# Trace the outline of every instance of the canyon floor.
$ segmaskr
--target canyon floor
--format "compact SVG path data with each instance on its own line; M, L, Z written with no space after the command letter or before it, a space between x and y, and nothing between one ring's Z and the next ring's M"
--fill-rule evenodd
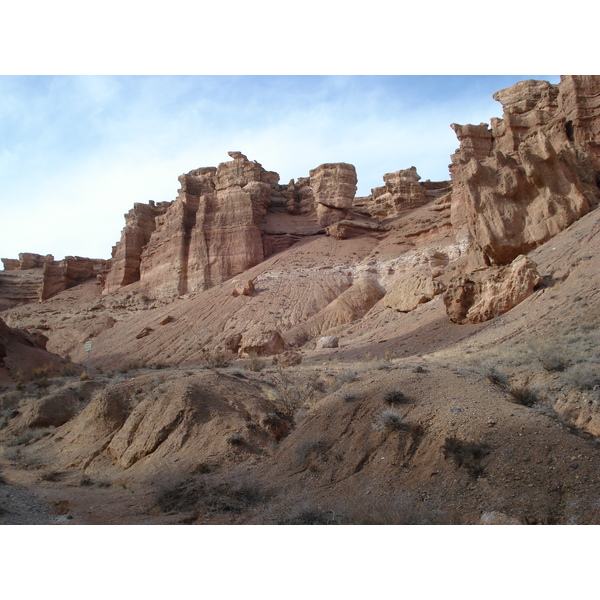
M62 375L15 382L6 376L1 383L2 425L0 432L0 524L596 524L600 522L599 367L600 212L595 209L530 254L543 280L530 297L508 312L481 324L458 325L449 320L440 295L404 314L377 303L361 317L332 328L340 347L317 349L312 341L301 347L302 363L287 368L267 357L236 358L205 350L207 341L235 330L251 317L264 329L278 326L301 308L300 293L317 296L330 282L333 289L346 269L383 269L394 238L357 237L339 242L321 235L298 243L243 274L257 282L253 297L231 297L232 282L167 302L149 296L134 284L106 298L94 280L74 287L44 302L24 305L0 313L9 326L35 328L51 333L52 351L69 358ZM91 377L86 377L83 341L95 327Z

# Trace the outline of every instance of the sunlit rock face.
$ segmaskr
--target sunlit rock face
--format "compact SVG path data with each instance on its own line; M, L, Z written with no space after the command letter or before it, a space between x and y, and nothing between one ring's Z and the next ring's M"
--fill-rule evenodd
M487 264L508 264L520 254L525 254L567 227L597 204L600 198L597 180L600 160L598 138L600 123L600 77L567 76L557 86L544 81L527 80L495 93L494 98L503 104L503 119L492 119L491 128L486 125L452 125L461 145L452 157L451 172L453 188L452 215L455 230L469 236L474 247L482 252Z

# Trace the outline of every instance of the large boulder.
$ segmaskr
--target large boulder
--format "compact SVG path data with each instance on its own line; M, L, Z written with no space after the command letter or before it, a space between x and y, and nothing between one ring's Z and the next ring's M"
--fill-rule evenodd
M458 275L451 280L443 296L448 316L454 322L462 324L469 323L480 323L500 315L508 311L532 294L536 285L541 281L536 264L525 256L520 256L507 266L483 268L466 275Z
M391 284L389 290L384 299L385 306L399 312L410 312L422 304L431 300L445 290L445 286L440 282L436 280L428 273L416 271L405 274Z
M264 331L264 332L244 334L240 342L237 355L241 358L249 358L254 355L259 356L268 356L282 353L285 348L285 343L283 338L277 330Z

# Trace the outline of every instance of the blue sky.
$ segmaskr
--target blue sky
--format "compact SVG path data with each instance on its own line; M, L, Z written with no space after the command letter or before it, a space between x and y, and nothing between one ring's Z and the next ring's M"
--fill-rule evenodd
M172 200L176 197L179 175L197 167L214 166L229 159L228 150L238 150L280 175L280 183L308 175L309 170L325 162L347 162L355 165L358 176L358 195L367 195L374 186L382 185L382 174L415 165L422 179L440 180L449 178L447 165L458 143L449 123L481 123L501 114L501 105L492 99L492 93L527 78L542 78L558 83L558 76L171 76L0 76L0 206L3 220L11 224L0 240L0 257L16 257L19 252L53 253L58 260L67 254L108 258L124 224L123 214L136 202Z

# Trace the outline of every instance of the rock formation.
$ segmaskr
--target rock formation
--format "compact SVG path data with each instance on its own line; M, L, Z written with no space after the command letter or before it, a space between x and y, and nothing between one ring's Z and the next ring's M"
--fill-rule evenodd
M277 173L266 171L258 162L249 160L240 152L229 152L232 160L215 167L199 168L179 177L181 185L177 199L173 202L138 204L126 215L126 224L104 277L104 294L109 294L122 287L139 280L143 288L150 289L159 296L173 296L205 290L239 274L262 261L271 254L284 250L304 236L323 232L323 228L350 217L343 230L333 232L339 238L382 230L365 216L358 222L349 214L356 191L357 176L354 166L344 163L323 164L310 172L310 177L293 180L286 186L279 185Z
M448 315L453 322L460 323L480 323L500 315L508 311L533 293L534 288L541 280L535 264L525 256L519 256L508 266L484 268L473 272L467 275L459 275L453 278L443 296L444 301Z
M157 217L164 214L171 203L167 202L155 203L151 201L147 204L135 203L133 208L125 215L126 223L121 235L121 240L113 247L112 256L105 279L103 293L109 294L123 286L139 281L140 275L141 254L144 248L148 243L152 234L155 230Z
M401 170L383 175L384 186L373 188L370 196L361 200L360 205L373 216L382 217L397 216L401 211L420 206L430 200L426 195L426 188L419 183L420 178L414 166L408 169Z
M410 312L416 308L421 304L429 301L444 291L445 287L428 273L417 271L412 271L402 276L391 286L384 299L385 306L399 312Z
M460 148L452 157L451 172L453 188L453 225L458 234L468 237L475 253L480 255L480 264L508 264L520 254L525 254L567 227L597 204L600 196L597 184L598 160L598 144L593 138L600 125L600 79L591 77L568 76L557 86L544 81L527 80L496 93L493 97L504 105L503 119L492 119L491 129L486 125L452 125L460 142Z
M43 281L40 293L40 300L45 300L81 282L89 279L98 277L106 265L107 261L102 259L94 259L79 257L68 256L60 261L49 261L44 264Z
M141 255L140 278L143 286L163 295L180 295L190 292L201 291L220 283L262 261L264 256L260 223L264 217L272 194L272 188L277 186L278 175L264 170L260 164L248 160L242 153L232 152L233 161L220 164L218 168L213 167L198 169L179 177L181 185L178 197L163 215L156 220L156 228Z
M11 377L16 378L18 373L27 376L39 367L46 367L49 374L57 374L62 368L61 358L46 351L47 338L41 334L32 334L25 330L8 327L4 321L0 318L0 372L5 369Z

